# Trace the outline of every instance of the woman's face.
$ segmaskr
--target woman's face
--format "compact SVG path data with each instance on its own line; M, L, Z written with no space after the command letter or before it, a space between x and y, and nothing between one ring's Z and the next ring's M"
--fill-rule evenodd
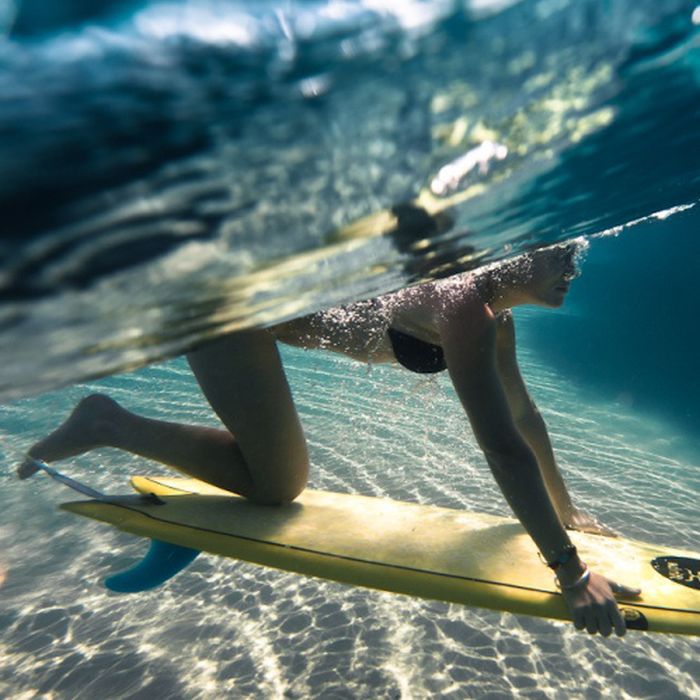
M528 290L535 304L552 307L559 307L563 303L571 282L579 273L577 269L575 259L578 248L574 245L558 246L537 251L531 255Z

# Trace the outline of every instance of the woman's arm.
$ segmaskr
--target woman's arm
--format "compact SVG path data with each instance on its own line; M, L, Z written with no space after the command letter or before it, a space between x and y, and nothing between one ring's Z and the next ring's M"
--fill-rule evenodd
M468 298L461 302L453 302L441 312L439 326L448 369L458 395L464 407L475 435L500 488L512 509L547 561L553 561L572 544L552 502L533 451L523 438L515 423L498 370L496 345L497 322L488 306L475 299ZM567 563L557 568L557 575L563 587L562 592L571 610L577 628L608 635L614 628L618 635L624 634L625 627L607 579L592 573L579 586L569 589L565 588L580 579L586 567L576 554Z
M545 422L529 394L519 369L516 354L516 345L514 324L511 312L507 311L497 316L496 346L497 368L505 391L512 416L518 430L534 453L550 496L560 518L566 528L611 536L616 536L614 532L599 523L592 517L575 507L556 462Z
M518 430L513 418L505 391L498 372L496 358L496 320L486 305L476 302L452 319L446 317L440 329L442 343L449 372L456 391L465 409L476 438L507 501L547 560L553 560L564 549L571 544L549 496L535 455Z

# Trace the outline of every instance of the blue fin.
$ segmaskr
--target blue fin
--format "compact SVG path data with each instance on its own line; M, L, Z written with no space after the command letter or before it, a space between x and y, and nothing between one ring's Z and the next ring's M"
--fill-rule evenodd
M201 551L157 540L151 540L151 545L143 560L134 566L126 570L105 579L104 584L107 588L115 592L126 593L138 592L154 588L162 584L184 569L196 558Z

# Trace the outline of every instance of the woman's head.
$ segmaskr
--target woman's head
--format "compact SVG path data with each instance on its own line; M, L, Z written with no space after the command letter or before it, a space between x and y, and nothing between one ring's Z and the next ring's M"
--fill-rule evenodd
M583 238L554 245L521 255L502 263L490 266L484 270L495 287L495 292L504 306L514 306L528 304L552 307L560 307L564 301L572 280L579 275L577 263L588 244Z
M577 264L581 251L581 245L576 243L570 243L544 248L530 254L529 268L524 280L524 286L532 298L531 303L539 305L554 307L561 306L569 289L571 281L579 275Z

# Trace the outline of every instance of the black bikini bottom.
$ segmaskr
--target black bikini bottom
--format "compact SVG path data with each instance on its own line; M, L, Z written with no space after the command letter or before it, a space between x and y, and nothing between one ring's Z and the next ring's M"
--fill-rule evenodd
M387 332L397 361L403 366L414 373L436 373L447 369L443 350L440 346L424 341L390 327Z

